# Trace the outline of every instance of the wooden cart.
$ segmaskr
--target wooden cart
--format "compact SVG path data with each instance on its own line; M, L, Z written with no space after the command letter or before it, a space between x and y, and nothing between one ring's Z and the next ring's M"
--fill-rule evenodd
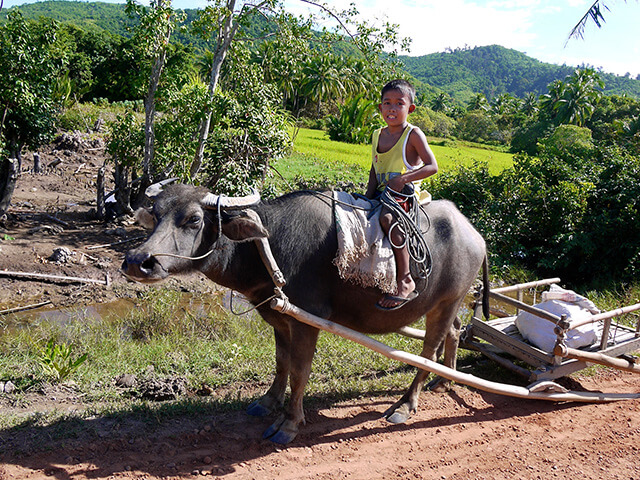
M479 351L496 362L526 377L532 382L555 379L577 371L595 363L629 371L640 373L640 360L630 354L640 351L640 315L630 313L640 310L640 303L592 316L586 321L570 323L566 318L561 318L536 308L523 301L523 292L532 290L535 304L536 288L560 282L559 277L494 289L489 292L492 303L492 314L500 318L483 322L480 302L476 300L473 316L468 326L463 330L461 338L461 347ZM524 310L553 323L558 340L552 352L543 351L524 339L515 324L517 310ZM596 328L598 341L591 346L578 349L567 348L563 341L565 334L569 329L592 322ZM621 323L618 320L624 316L628 319L631 314L635 323L634 328ZM516 310L516 314L510 315L494 307L504 305Z

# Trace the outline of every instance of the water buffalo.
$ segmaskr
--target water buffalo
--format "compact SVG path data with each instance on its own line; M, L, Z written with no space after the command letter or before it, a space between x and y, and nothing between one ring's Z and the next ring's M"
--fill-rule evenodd
M381 311L375 307L382 293L374 288L363 288L340 279L336 265L332 263L337 251L337 239L331 200L314 192L295 192L263 203L254 197L244 206L242 200L217 197L202 187L170 185L156 197L152 211L140 215L154 230L143 245L127 253L122 269L129 278L140 282L151 283L179 273L201 271L213 281L242 293L256 306L273 294L274 283L262 260L255 242L249 240L268 237L273 254L287 281L284 291L292 303L313 314L362 332L375 334L393 332L426 315L426 333L422 356L435 361L444 352L445 365L455 368L460 322L457 317L459 307L482 267L485 287L487 280L485 243L480 235L450 201L442 200L434 201L425 207L428 218L423 220L423 225L429 225L425 237L431 252L432 270L428 280L417 280L418 297L397 311ZM263 416L283 408L288 381L292 390L288 407L264 433L264 437L285 445L294 438L304 420L303 393L309 377L319 331L288 316L270 309L268 303L258 307L259 314L274 328L276 347L276 375L266 394L247 408L249 414ZM428 374L420 369L405 395L384 414L393 423L405 422L417 407L419 394Z

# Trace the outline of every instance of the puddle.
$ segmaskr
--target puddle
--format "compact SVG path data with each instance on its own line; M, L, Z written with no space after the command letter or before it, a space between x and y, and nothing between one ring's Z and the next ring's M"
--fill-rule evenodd
M54 308L47 306L25 311L0 315L0 329L11 330L36 327L43 323L53 323L63 327L69 326L77 322L88 323L114 320L118 318L126 317L137 305L133 299L121 299L113 302L76 307ZM199 317L211 315L228 315L228 311L230 292L223 296L213 295L205 299L200 295L184 293L179 301L179 307ZM233 301L235 311L239 310L250 304L236 296Z
M0 315L0 329L9 330L34 327L42 323L54 323L64 327L80 321L84 323L90 323L98 321L107 321L124 317L130 313L132 309L136 308L136 303L130 299L121 299L113 302L81 306L76 308L68 307L58 309L47 306L25 311ZM230 311L231 292L227 291L222 295L212 295L204 299L202 295L184 293L179 303L183 309L199 317L211 315L228 315ZM240 313L251 309L251 305L240 295L235 294L233 298L233 311ZM462 319L469 320L472 314L471 306L474 300L473 295L468 295L461 306L459 314ZM497 308L511 315L515 315L515 308L492 300L492 307ZM531 304L534 300L534 296L525 294L524 301Z
M108 320L120 316L124 316L136 306L132 300L122 299L117 301L103 304L87 305L80 307L67 307L58 309L47 306L25 311L0 315L0 326L8 330L33 327L43 323L56 323L63 327L79 321L87 323L103 320Z

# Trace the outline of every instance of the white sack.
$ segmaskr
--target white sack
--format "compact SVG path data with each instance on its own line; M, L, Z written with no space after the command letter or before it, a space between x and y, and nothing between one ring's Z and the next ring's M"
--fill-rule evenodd
M552 285L549 292L543 292L543 302L534 306L559 317L564 314L570 322L574 322L590 318L592 314L601 313L592 302L570 290L565 290L556 285ZM524 311L520 311L516 318L515 325L525 339L542 350L547 352L552 353L557 338L554 329L555 325L551 322ZM571 348L578 348L594 344L597 340L597 334L594 324L589 324L570 330L566 333L565 344Z

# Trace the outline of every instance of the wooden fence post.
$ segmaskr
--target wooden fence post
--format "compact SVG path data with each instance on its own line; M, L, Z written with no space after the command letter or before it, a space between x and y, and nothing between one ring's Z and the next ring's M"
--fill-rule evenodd
M105 167L103 166L98 170L97 183L96 182L97 190L97 217L101 220L105 218L105 192L104 188L105 174Z
M34 153L33 156L33 171L36 175L37 174L41 172L41 166L40 157L39 153Z

